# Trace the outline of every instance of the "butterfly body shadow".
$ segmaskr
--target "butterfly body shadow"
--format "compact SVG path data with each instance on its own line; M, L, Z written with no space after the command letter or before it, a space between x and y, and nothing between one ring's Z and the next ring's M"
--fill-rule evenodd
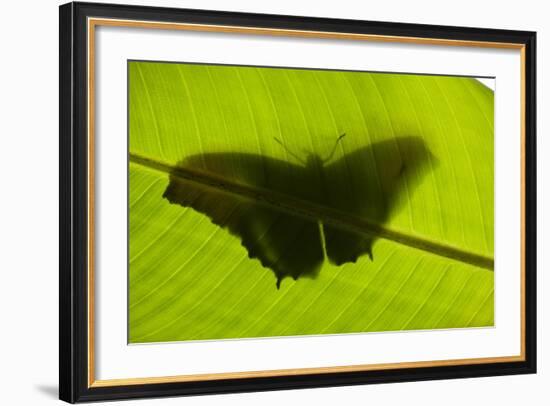
M277 289L284 277L316 277L325 259L336 265L354 262L365 253L372 259L372 246L377 237L375 230L363 232L348 226L350 218L365 219L374 224L383 225L404 201L404 194L408 195L422 179L430 162L436 162L420 137L398 137L393 139L372 144L350 153L328 165L319 155L310 154L302 165L260 155L240 153L208 153L189 156L180 161L170 175L170 181L163 195L170 203L190 208L209 217L214 224L225 229L240 239L250 258L258 259L264 267L271 269L275 273Z

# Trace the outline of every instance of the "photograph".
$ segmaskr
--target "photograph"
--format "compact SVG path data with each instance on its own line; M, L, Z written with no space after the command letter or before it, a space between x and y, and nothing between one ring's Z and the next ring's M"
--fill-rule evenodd
M145 61L133 60L128 61L128 287L129 343L333 334L494 326L494 79L437 75Z

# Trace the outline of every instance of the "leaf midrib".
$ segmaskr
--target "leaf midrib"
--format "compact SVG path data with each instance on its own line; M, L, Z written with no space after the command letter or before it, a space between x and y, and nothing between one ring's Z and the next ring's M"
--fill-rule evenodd
M275 192L271 190L248 186L196 170L181 168L160 160L135 153L129 153L130 162L173 176L177 176L186 180L199 183L226 193L235 194L257 201L262 204L272 206L289 213L304 216L346 229L368 234L427 252L463 263L470 264L489 271L494 271L494 258L464 250L460 248L422 237L408 235L403 233L339 211L286 195Z

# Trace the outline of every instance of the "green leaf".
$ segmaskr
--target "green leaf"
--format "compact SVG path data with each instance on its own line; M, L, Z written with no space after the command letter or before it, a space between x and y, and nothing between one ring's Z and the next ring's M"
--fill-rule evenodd
M131 343L184 340L486 326L494 324L493 221L493 93L474 79L437 76L138 62L129 62L129 174L129 333Z

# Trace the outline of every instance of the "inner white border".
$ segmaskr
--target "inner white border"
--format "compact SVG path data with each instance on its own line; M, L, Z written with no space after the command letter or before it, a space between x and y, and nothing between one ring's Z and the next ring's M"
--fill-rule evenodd
M520 51L516 50L369 42L365 41L293 38L235 34L203 33L136 28L96 26L96 115L95 266L95 339L96 379L110 379L280 369L509 356L520 355ZM376 333L170 343L166 344L127 345L127 85L127 59L217 63L249 65L282 66L495 77L497 86L495 96L495 328Z

